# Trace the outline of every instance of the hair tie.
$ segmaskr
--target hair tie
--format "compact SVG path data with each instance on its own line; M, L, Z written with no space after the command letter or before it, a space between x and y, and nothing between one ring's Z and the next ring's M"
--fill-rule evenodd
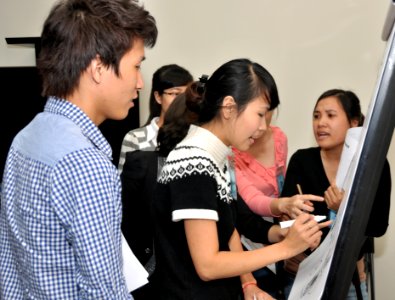
M204 93L209 76L204 74L199 78L199 81L197 85L197 90L200 95L202 95Z

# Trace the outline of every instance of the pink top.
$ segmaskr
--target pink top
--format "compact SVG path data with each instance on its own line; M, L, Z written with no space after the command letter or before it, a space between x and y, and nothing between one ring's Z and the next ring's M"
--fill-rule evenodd
M236 174L236 181L238 192L252 211L261 216L274 216L270 208L270 204L273 198L278 198L280 195L286 171L286 166L288 150L287 138L284 132L278 127L274 126L270 126L272 130L275 146L275 165L270 167L265 167L251 155L233 148Z

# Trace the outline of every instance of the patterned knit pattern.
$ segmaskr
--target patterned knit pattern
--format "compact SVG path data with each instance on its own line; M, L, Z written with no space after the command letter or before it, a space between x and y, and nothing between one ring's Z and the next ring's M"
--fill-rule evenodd
M211 155L209 143L204 142L199 146L194 145L196 141L187 141L179 144L169 155L163 168L160 176L157 182L165 184L171 181L177 180L188 176L203 175L209 176L216 180L218 188L217 189L217 195L223 202L230 203L233 199L231 193L231 183L229 173L227 172L228 166L228 161L226 155L221 162L215 159L213 155Z

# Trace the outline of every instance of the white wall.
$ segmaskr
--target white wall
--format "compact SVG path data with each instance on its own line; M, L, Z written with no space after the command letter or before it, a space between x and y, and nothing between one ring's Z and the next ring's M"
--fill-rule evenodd
M196 1L174 0L144 0L145 6L156 18L159 29L159 38L156 46L146 51L147 60L143 64L143 74L147 85L141 95L141 123L145 122L148 115L148 98L152 73L163 64L177 63L190 70L197 79L202 73L210 74L223 63L233 58L246 57L258 62L267 67L276 79L280 93L281 105L277 123L288 134L290 155L299 148L315 145L312 133L311 118L313 106L317 97L325 90L332 88L352 89L359 95L365 113L374 92L382 63L386 44L380 37L390 0L334 0L330 1L314 0L301 0L297 1L285 0L202 0ZM4 37L17 36L39 36L42 23L54 0L2 0L0 6L0 66L34 65L34 48L6 45ZM395 213L392 207L390 226L385 236L376 240L375 268L376 272L376 300L386 300L391 295L395 266L394 252L395 242ZM395 143L393 139L388 157L395 177ZM395 197L395 190L392 194L392 201Z

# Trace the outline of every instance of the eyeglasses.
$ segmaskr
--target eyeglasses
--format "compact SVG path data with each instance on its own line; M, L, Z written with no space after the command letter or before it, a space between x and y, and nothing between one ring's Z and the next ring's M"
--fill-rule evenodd
M178 92L169 92L163 91L163 94L173 97L176 97L182 93Z

